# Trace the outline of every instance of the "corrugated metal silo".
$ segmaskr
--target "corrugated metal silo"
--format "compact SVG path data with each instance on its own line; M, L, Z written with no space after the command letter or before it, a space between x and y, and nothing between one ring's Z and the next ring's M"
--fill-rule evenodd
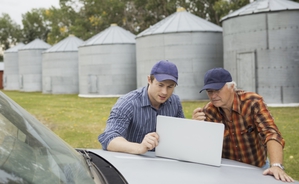
M232 74L233 79L237 82L237 86L248 91L253 91L263 96L267 103L299 103L299 22L299 4L288 0L257 0L230 14L222 18L224 46L224 67L229 70Z
M42 52L46 50L52 46L39 39L36 39L34 40L23 47L18 51L19 55L19 79L20 91L28 92L41 91L42 91Z
M19 90L19 73L18 54L18 50L25 46L23 43L20 43L15 46L9 49L4 52L4 63L5 67L4 74L3 82L3 86L5 90Z
M78 67L78 48L84 41L72 35L71 35L53 46L44 52L43 51L42 70L42 81L43 85L42 92L46 94L46 93L57 94L79 94Z
M111 24L111 26L83 43L79 48L79 96L99 96L122 95L132 90L136 89L136 62L135 39L135 35L128 31L120 27L115 24Z
M182 100L191 100L206 99L207 95L204 93L198 93L203 85L203 78L206 71L215 67L222 67L223 65L222 28L188 12L183 8L178 8L176 13L169 16L137 35L136 41L137 79L137 87L145 86L147 83L146 77L150 74L151 67L159 60L169 60L177 65L179 73L179 83L174 92L179 95Z

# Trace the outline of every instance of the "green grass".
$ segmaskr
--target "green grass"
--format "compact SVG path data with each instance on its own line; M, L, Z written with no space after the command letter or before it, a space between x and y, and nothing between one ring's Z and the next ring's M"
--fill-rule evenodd
M102 148L97 139L97 138L100 133L104 131L105 125L111 109L118 98L81 98L76 95L56 95L36 93L28 93L16 91L9 91L1 90L39 120L74 148ZM284 150L284 163L286 167L286 172L298 181L299 179L299 111L299 107L285 107L283 108L269 108L286 142ZM198 107L202 107L208 101L190 101L182 103L186 118L191 118L193 110Z

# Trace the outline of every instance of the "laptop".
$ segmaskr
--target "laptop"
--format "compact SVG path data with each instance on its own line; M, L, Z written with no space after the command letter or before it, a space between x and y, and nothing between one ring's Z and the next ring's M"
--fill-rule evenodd
M192 162L209 165L216 166L220 166L221 164L222 149L224 132L224 124L212 122L202 121L180 118L165 116L157 115L157 122L156 131L159 136L159 143L155 150L156 157L160 157L174 159L184 161Z

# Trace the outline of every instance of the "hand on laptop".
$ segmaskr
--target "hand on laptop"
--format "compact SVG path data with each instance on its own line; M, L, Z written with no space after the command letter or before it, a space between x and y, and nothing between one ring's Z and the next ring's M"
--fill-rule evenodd
M152 133L148 133L144 138L141 144L142 148L141 152L144 153L148 151L148 150L152 150L153 149L157 146L158 146L159 138L158 134L155 132L150 132Z
M202 108L197 108L193 111L192 118L192 119L197 120L198 120L202 121L206 119L205 113L204 113Z

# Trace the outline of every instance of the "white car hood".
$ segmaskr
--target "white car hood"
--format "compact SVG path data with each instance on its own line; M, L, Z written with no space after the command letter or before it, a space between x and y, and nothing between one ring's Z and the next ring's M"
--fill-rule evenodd
M105 151L100 149L90 149L90 151L102 157L112 164L124 177L130 184L164 184L169 183L173 184L180 183L186 183L191 184L195 183L212 184L264 184L282 184L283 182L277 180L272 176L263 176L263 169L236 161L226 159L222 159L221 166L219 167L212 166L201 164L169 159L156 157L154 152L148 152L143 155L136 155L114 152Z

